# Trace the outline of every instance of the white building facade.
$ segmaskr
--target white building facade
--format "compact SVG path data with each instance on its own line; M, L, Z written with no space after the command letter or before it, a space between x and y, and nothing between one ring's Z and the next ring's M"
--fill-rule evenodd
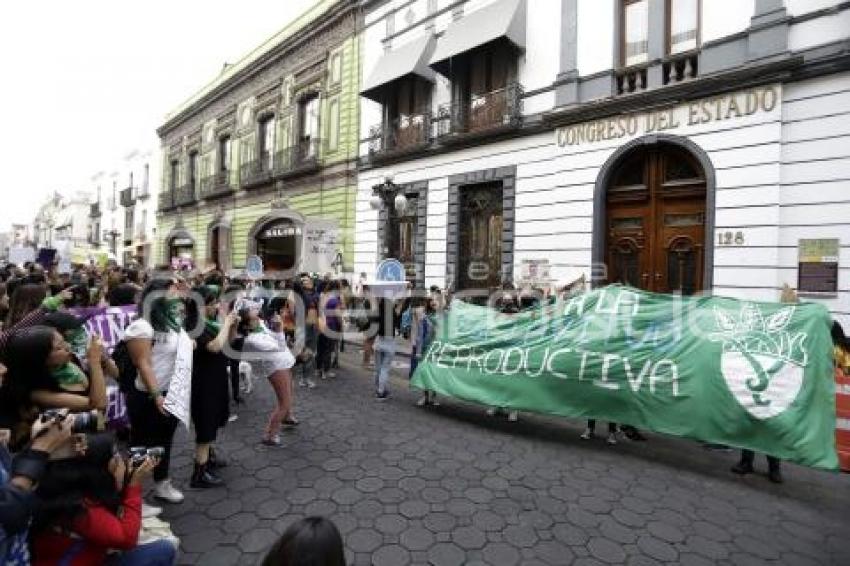
M850 319L850 3L825 0L434 0L375 0L365 5L360 173L357 200L355 270L370 273L385 256L401 258L417 286L443 285L456 291L535 281L541 273L562 284L584 276L595 283L619 282L654 291L690 294L702 292L756 300L777 300L785 283L806 299L822 302L846 326ZM403 209L395 207L398 193L406 196Z
M152 268L154 260L153 253L155 239L157 195L160 171L159 152L153 149L140 149L129 152L115 169L107 173L101 172L92 177L92 192L95 196L89 209L89 245L95 250L105 252L118 263L125 266L135 265L142 268Z

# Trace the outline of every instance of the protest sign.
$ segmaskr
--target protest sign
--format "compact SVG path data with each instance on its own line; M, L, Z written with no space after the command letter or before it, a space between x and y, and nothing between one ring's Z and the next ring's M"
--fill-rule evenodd
M750 449L809 466L837 470L835 435L836 419L829 312L820 304L759 303L718 297L689 297L655 294L619 286L610 286L514 315L503 315L493 310L456 301L439 323L435 339L420 362L412 382L416 387L487 405L568 417L605 419L673 435Z

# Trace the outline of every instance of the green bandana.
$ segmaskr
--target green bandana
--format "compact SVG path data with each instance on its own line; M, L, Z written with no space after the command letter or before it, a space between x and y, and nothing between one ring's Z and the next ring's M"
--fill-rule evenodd
M83 328L77 328L79 329L70 330L65 333L65 338L69 345L72 352L81 360L85 358L88 347L88 335Z
M163 314L164 318L163 322L167 329L167 330L178 331L182 328L182 303L180 299L165 299L165 308Z
M220 332L221 328L221 324L217 320L209 318L205 320L205 326L207 330L216 335Z
M65 387L87 383L87 378L84 372L75 364L69 362L57 369L53 371L51 375L55 378L60 387Z

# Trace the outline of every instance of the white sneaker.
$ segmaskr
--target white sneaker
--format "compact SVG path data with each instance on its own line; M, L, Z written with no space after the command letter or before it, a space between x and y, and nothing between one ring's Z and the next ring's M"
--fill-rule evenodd
M228 418L228 422L231 423L236 421L237 419L238 421L238 414L234 413L232 413Z
M299 380L299 386L301 387L305 387L307 386L307 382L302 378L300 379Z
M518 411L513 410L515 411L511 411L508 413L507 420L510 422L517 422L518 420Z
M335 371L331 370L326 373L328 378L335 378L337 375Z
M325 372L324 371L320 371L319 374L321 380L326 380L327 378L327 376Z
M609 433L609 434L606 441L608 445L616 445L618 441L617 442L616 434L614 433Z
M162 513L162 508L160 507L149 505L143 502L142 507L142 518L145 519L156 517Z
M486 414L487 416L492 417L496 415L498 411L498 409L494 407L491 407L487 409Z
M184 499L183 493L173 487L170 480L165 480L156 483L154 490L154 497L171 503L181 503Z
M307 379L306 382L307 387L310 389L312 389L316 387L316 383L312 380L311 379Z
M423 407L427 405L428 403L428 399L427 395L423 395L425 396L420 397L416 404L417 407Z
M594 433L590 428L586 429L585 430L580 437L583 440L589 440L594 437Z

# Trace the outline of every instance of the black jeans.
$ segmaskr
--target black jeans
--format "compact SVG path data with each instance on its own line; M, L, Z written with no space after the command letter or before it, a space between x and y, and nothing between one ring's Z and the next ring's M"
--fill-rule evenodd
M755 454L754 451L748 450L741 450L741 463L747 465L752 466L754 461ZM768 464L770 470L775 470L780 468L780 464L781 460L777 458L768 455L766 456Z
M160 481L168 479L173 438L179 422L177 418L171 415L163 415L158 409L155 403L146 392L141 392L134 388L127 396L127 407L131 425L130 442L131 447L136 446L152 447L159 446L165 450L159 463L154 470L153 476L155 481Z
M336 347L337 340L328 337L321 333L318 337L316 365L318 371L328 372L331 369Z

